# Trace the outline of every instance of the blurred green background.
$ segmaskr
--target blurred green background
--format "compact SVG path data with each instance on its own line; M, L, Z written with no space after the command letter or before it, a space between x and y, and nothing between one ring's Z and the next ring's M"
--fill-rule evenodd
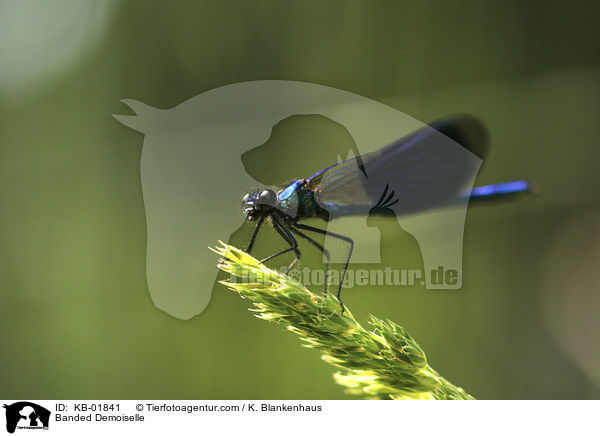
M598 115L600 111L600 35L597 30L598 5L594 2L513 1L394 2L196 1L27 2L0 0L0 272L0 398L331 399L348 398L332 379L333 368L321 361L315 351L301 348L293 335L250 316L247 302L218 285L204 313L186 322L171 317L152 305L145 279L145 220L139 169L143 136L114 121L110 113L126 113L119 99L134 98L159 108L170 108L205 90L242 81L268 79L298 80L336 87L380 101L427 122L456 111L476 114L487 123L491 136L491 151L477 184L525 178L540 185L543 194L535 201L469 210L465 232L464 285L461 291L434 292L421 289L354 289L345 292L345 302L363 322L369 312L405 326L423 347L434 369L480 399L600 399L600 298L597 269L600 262L600 220ZM282 244L267 234L259 250ZM277 153L275 165L291 165L287 153ZM244 241L250 229L243 225L233 240ZM215 214L240 213L238 203L229 210L215 210ZM307 176L291 166L289 178ZM306 251L306 265L320 259ZM384 240L384 255L396 241Z

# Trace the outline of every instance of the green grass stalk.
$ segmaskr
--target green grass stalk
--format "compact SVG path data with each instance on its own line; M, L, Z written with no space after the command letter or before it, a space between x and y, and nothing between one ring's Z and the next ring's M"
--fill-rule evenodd
M232 246L223 243L213 250L222 257L217 267L231 275L230 280L220 282L253 303L252 310L258 318L285 326L290 331L299 336L304 346L317 349L322 353L322 359L340 369L334 376L335 381L346 388L348 394L360 395L370 399L475 399L462 389L449 382L428 365L425 353L404 328L389 320L382 320L370 315L369 324L373 327L367 330L355 320L348 306L342 315L338 300L332 294L315 295L291 277L270 269L246 253Z

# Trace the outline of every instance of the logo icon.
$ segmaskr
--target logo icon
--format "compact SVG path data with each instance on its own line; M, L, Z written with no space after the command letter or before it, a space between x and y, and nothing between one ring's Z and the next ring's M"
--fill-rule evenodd
M16 429L48 429L51 412L43 407L31 402L21 401L8 405L2 405L6 410L6 428L9 433L14 433Z

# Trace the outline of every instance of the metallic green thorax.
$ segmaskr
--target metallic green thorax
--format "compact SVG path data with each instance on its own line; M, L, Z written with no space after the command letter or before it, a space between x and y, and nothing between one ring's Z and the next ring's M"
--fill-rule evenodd
M306 180L296 180L288 185L287 187L277 193L277 197L278 209L282 210L290 217L296 219L314 217L327 220L329 216L328 212L319 206L314 196L314 192L308 185Z

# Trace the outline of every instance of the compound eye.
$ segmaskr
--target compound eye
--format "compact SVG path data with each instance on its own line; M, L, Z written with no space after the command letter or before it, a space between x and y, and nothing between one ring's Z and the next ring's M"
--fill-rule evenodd
M277 200L277 198L276 193L272 190L263 190L260 194L259 198L259 202L260 204L264 204L272 206L274 206Z

